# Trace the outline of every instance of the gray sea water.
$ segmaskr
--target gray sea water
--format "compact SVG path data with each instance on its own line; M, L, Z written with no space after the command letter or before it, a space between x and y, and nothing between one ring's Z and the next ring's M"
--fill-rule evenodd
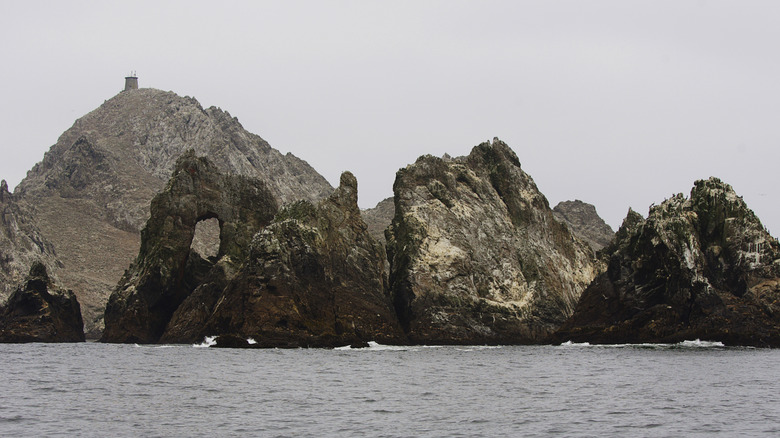
M375 345L367 349L226 350L185 346L149 346L86 344L0 345L0 433L4 436L132 436L405 437L507 437L588 436L599 437L650 436L780 436L780 350L725 348L716 344L690 342L682 344L605 347L580 345L502 347L390 347Z

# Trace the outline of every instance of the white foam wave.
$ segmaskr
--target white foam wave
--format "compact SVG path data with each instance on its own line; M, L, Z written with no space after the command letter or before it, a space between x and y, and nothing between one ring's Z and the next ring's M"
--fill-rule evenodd
M156 349L177 348L181 346L179 345L172 345L168 344L160 345L138 344L134 344L135 349L136 348Z
M216 336L205 336L203 342L199 344L194 344L191 346L198 348L205 348L210 347L216 345Z
M694 340L689 340L683 341L675 345L682 347L691 348L721 348L726 346L722 342L716 341L701 341L699 338Z
M257 344L257 341L253 338L249 337L251 338L247 338L247 342L250 346L251 345Z
M680 348L724 348L725 346L721 341L701 341L699 338L694 340L687 340L675 344L665 343L655 343L601 344L591 344L587 342L580 343L576 343L569 341L562 343L558 347L568 348L575 347L613 348L638 348L657 349Z
M333 350L346 351L404 351L425 349L434 348L440 348L443 346L400 346L379 344L379 343L372 341L367 342L368 347L357 348L353 348L349 346L338 347Z
M587 342L579 343L575 343L570 340L559 345L559 347L565 347L563 348L574 347L589 347L592 345L591 344Z

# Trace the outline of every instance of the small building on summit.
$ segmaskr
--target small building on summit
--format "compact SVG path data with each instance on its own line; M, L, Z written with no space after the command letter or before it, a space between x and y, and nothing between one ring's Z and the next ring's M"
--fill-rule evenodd
M131 76L125 77L125 87L123 91L134 90L138 89L138 78L136 72L131 72Z

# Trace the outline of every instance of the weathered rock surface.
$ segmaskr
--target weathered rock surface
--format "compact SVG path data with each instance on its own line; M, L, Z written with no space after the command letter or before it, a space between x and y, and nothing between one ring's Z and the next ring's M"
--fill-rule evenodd
M594 251L598 251L607 246L615 238L615 231L598 215L594 206L576 199L575 201L562 201L553 208L553 212L556 219L566 224L573 233L582 240L590 245Z
M689 199L679 194L651 208L647 220L631 210L617 233L616 241L605 251L612 253L607 271L599 276L584 292L574 314L556 335L556 340L598 343L663 343L697 339L717 341L732 345L780 346L780 248L776 239L769 235L755 215L728 185L715 178L695 182Z
M56 255L53 245L43 236L34 219L27 209L15 200L14 194L9 193L7 184L4 179L0 184L0 303L3 303L23 280L29 271L34 262L39 261L51 272L61 265Z
M261 180L232 174L223 175L208 159L196 157L193 151L188 151L177 161L175 170L164 191L155 196L151 204L151 216L141 234L141 248L135 262L125 274L116 289L111 295L105 311L105 329L101 341L108 342L154 343L159 340L173 313L209 273L215 261L203 260L191 247L197 222L211 218L218 218L220 230L220 244L216 259L223 273L226 266L241 264L248 254L252 236L263 226L269 223L278 209L276 199Z
M0 342L7 343L48 342L81 342L85 340L80 306L74 294L70 291L56 289L48 276L45 265L40 262L34 262L24 283L9 297L5 307L0 308Z
M398 172L394 186L395 216L387 235L387 249L391 265L390 282L393 299L400 321L411 341L415 343L523 343L538 342L558 328L572 312L581 293L598 272L592 250L555 219L546 199L538 190L531 177L521 170L519 159L505 143L495 139L492 143L483 143L473 149L469 156L448 160L425 155Z
M384 244L385 242L385 231L390 225L395 214L394 199L390 197L379 202L374 208L366 209L361 211L362 216L368 227L368 230L372 237Z
M290 154L283 155L258 136L247 132L235 118L215 107L204 109L195 99L153 89L137 89L120 93L74 123L51 148L15 190L16 197L26 203L37 221L43 236L52 242L64 267L53 270L64 286L75 291L82 303L88 331L100 332L104 304L126 268L139 252L140 230L149 218L149 202L165 185L178 158L188 149L194 149L198 156L208 156L219 170L262 179L280 203L304 199L315 201L329 195L334 188L305 162Z
M372 340L384 343L399 343L405 340L388 295L384 267L385 254L381 245L370 236L357 205L357 181L351 173L344 172L339 188L328 198L315 205L307 201L300 201L282 208L274 222L255 235L247 264L220 294L213 281L198 289L184 302L171 320L163 340L169 342L190 342L202 340L205 335L217 336L217 346L250 346L246 340L253 339L256 347L334 346L365 343Z

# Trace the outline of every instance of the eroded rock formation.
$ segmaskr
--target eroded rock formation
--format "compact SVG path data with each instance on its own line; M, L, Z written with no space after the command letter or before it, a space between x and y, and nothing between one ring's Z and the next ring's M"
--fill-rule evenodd
M85 338L83 328L83 322L79 304L74 294L70 291L57 289L49 278L45 265L40 262L35 262L30 269L29 274L23 283L16 291L12 293L4 307L0 308L0 342L9 343L44 342L83 342Z
M139 251L141 229L149 218L149 202L164 187L178 158L188 149L194 149L198 156L207 156L221 172L238 174L261 179L281 204L301 199L316 201L329 195L333 189L327 181L305 162L290 154L282 154L258 136L246 131L236 118L216 107L204 108L193 98L153 89L136 89L120 93L74 123L57 141L16 189L17 200L25 203L35 217L42 235L52 243L63 267L49 266L51 274L57 276L64 287L74 290L82 304L87 328L93 335L101 331L103 310L108 296Z
M594 251L598 251L610 244L616 235L613 229L598 215L594 206L576 199L575 201L565 201L561 202L554 207L553 211L555 218L567 225L574 234L582 240L589 244Z
M211 270L212 261L201 259L191 247L196 225L201 220L217 217L220 227L220 245L216 259L221 261L219 269L224 270L225 265L240 265L248 254L252 236L272 219L278 208L275 198L262 181L238 175L223 175L208 159L196 157L192 150L181 156L165 190L157 195L151 202L151 216L141 234L141 248L135 262L125 274L109 299L105 312L105 330L101 339L105 342L124 342L153 343L158 341L175 310Z
M734 345L780 346L780 248L776 239L769 235L755 215L729 185L715 178L696 181L689 199L679 194L651 208L647 220L631 210L618 232L616 240L606 251L612 253L607 271L599 276L583 294L574 314L556 335L558 341L583 341L598 343L676 342L695 339L719 341Z
M209 283L206 287L192 294L182 305L170 323L163 340L171 342L190 342L201 339L206 335L219 335L218 344L230 346L249 346L247 339L252 339L256 346L268 347L360 345L372 340L385 343L399 343L405 339L390 302L383 270L385 257L382 247L368 232L357 205L357 181L351 173L344 172L339 188L330 196L316 205L304 200L282 208L273 222L254 237L247 264L221 293Z
M538 190L531 177L521 170L519 159L505 143L496 140L475 147L467 157L448 159L425 156L398 172L394 186L395 200L395 216L387 235L388 255L391 263L390 282L394 304L401 322L411 341L417 343L521 343L538 342L559 327L572 312L580 294L597 273L593 252L555 219L546 199Z

